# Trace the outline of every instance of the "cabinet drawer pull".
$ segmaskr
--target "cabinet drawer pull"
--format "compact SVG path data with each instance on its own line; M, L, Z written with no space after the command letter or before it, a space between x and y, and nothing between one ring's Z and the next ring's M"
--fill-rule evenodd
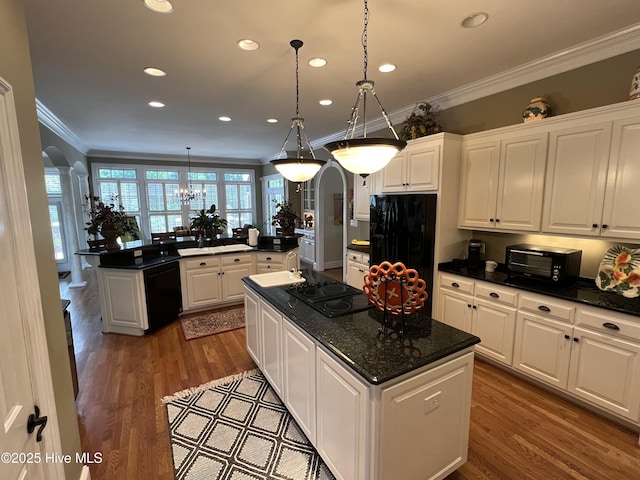
M458 283L454 282L453 283L452 281L451 286L455 288L459 288L461 286Z
M494 298L500 298L499 294L494 292L491 292L489 295Z
M606 322L602 324L603 326L604 327L609 329L616 330L616 331L620 330L619 326L618 326L615 324L610 322Z
M266 257L267 262L268 261L271 261L272 259L272 257Z
M202 266L206 266L207 265L206 262L200 262L200 264L198 265Z
M241 260L239 258L235 258L234 261L234 262L238 262Z
M548 313L551 312L551 309L548 307L544 305L541 305L537 308L541 311L546 312Z

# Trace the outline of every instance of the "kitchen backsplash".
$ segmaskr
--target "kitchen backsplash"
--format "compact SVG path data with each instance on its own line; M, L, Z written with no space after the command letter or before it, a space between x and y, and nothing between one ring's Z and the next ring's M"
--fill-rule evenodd
M485 259L494 260L502 264L505 260L505 250L508 245L523 243L529 243L538 245L573 248L582 250L582 256L580 276L589 278L593 278L597 275L598 267L605 253L611 246L620 244L640 249L640 245L597 239L590 239L533 234L509 234L488 232L474 231L473 238L483 240L486 245Z
M354 227L350 224L348 228L348 244L354 239L361 240L369 240L369 232L370 222L364 221L358 221L358 226Z

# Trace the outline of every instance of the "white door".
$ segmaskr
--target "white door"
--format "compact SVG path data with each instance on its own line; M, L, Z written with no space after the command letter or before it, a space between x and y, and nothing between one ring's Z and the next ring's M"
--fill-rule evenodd
M34 412L34 391L39 391L30 368L30 361L38 370L38 385L42 388L43 372L50 372L48 359L39 366L33 350L34 340L45 341L42 323L38 331L34 331L34 322L42 321L41 306L38 311L39 296L33 248L30 234L24 177L12 88L0 78L0 259L0 276L2 283L0 290L0 368L0 414L4 429L0 429L0 478L9 480L20 479L38 479L45 478L60 478L61 465L45 464L45 452L60 453L58 432L52 433L57 427L55 407L43 404L43 415L50 415L48 429L42 442L36 442L37 429L32 435L27 432L28 417ZM53 398L53 392L44 387Z
M264 235L275 235L275 227L271 223L271 218L276 212L276 203L279 203L285 200L285 183L284 178L281 174L268 175L270 176L263 177L263 197L264 201L263 205L264 221L264 229L262 233Z

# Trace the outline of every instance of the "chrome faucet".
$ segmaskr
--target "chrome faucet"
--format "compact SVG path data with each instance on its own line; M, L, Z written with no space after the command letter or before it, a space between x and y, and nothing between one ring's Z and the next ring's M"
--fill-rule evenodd
M291 272L294 278L298 279L302 279L302 271L300 270L296 270L294 267L293 269L292 267Z

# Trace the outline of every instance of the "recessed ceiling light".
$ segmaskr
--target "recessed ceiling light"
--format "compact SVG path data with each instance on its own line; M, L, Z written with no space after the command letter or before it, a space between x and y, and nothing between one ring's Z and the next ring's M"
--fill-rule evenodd
M327 64L327 60L323 58L317 57L309 60L309 65L316 68L323 67Z
M159 101L152 101L148 102L148 105L155 108L161 108L165 107L165 104Z
M257 50L260 46L259 43L253 40L249 39L243 39L238 41L238 45L241 49L249 51Z
M328 99L323 99L319 101L319 104L325 106L331 105L333 103L332 100Z
M479 12L468 15L461 23L461 26L468 28L474 28L479 26L485 23L488 19L488 14L484 12Z
M266 122L270 123L275 124L273 123L278 123L278 120L274 118L270 118L266 120L268 121Z
M217 118L220 119L218 120L225 122L230 122L231 120L231 118L227 116L222 116Z
M167 0L143 0L144 5L151 10L155 12L162 13L169 13L173 12L173 7L171 3Z
M384 63L386 64L383 64L378 67L378 71L384 73L392 72L393 71L397 69L396 65L388 63Z
M147 74L147 75L160 77L161 76L166 76L166 72L158 68L152 67L146 67L143 72Z

